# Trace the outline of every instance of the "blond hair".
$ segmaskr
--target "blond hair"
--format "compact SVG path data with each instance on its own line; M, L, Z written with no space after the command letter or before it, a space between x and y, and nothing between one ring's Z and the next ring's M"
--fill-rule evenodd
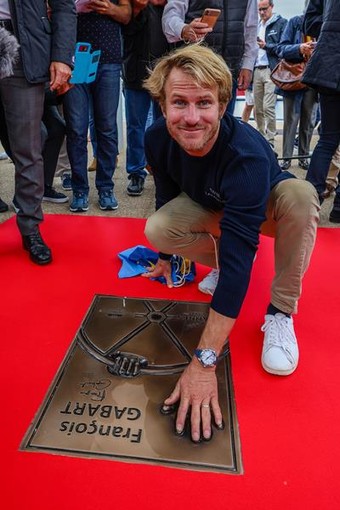
M221 56L215 53L212 49L200 44L192 44L180 48L159 59L149 76L144 82L144 86L153 98L163 106L165 102L165 85L171 71L175 68L180 69L193 78L197 85L211 88L217 86L219 102L224 106L230 101L232 93L232 76L227 65Z

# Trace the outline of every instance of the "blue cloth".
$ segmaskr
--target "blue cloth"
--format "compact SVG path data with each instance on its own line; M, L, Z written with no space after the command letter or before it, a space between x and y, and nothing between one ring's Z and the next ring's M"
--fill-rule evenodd
M118 274L119 278L127 278L140 275L146 272L151 267L157 263L159 257L158 253L142 245L137 245L119 253L118 256L122 262L121 268ZM195 264L188 260L176 255L173 255L170 260L171 266L171 275L174 286L180 286L187 282L193 281L196 275L196 271ZM152 278L164 284L167 282L164 277Z
M118 256L122 261L122 265L120 270L118 274L119 278L126 278L140 275L147 272L147 268L157 263L158 257L158 253L141 245L137 245L137 246L127 249L119 253Z

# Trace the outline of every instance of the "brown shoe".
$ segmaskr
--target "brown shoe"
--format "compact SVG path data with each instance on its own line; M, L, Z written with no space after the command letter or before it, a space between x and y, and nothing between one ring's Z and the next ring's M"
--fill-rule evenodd
M98 159L94 158L93 159L89 167L88 166L88 170L89 172L93 171L96 171L97 167L97 160Z

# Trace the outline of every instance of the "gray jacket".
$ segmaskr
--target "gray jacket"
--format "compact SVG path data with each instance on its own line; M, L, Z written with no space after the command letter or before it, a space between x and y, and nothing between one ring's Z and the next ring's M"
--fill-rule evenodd
M76 13L74 0L48 0L52 11L50 21L47 14L47 8L45 0L9 0L12 21L15 34L20 44L20 50L25 76L30 83L41 83L49 80L49 68L51 61L62 62L72 66L76 40Z

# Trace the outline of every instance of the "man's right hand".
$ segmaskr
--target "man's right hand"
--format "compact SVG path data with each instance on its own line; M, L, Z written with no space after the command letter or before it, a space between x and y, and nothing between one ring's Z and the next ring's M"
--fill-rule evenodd
M205 36L212 31L208 24L201 22L201 18L196 18L189 24L184 25L181 35L182 40L186 42L197 42L204 39Z
M199 442L202 435L205 440L210 440L212 432L211 423L213 419L218 429L223 429L223 424L222 415L218 400L218 388L215 368L203 368L194 357L191 362L181 376L177 383L175 388L169 397L164 401L163 408L165 410L170 406L179 403L176 422L176 430L178 434L182 434L187 418L190 418L191 426L191 437L194 442Z
M144 277L151 278L155 278L163 276L165 278L167 286L170 288L174 287L173 286L173 282L171 276L171 264L169 260L158 259L158 260L155 266L147 268L149 272L141 274Z

